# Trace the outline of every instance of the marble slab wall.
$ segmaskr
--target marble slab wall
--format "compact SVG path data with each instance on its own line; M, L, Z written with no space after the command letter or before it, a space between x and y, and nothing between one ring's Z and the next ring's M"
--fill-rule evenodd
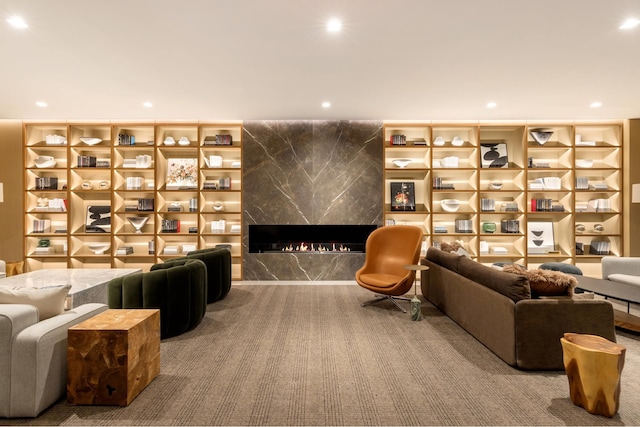
M249 121L243 123L243 221L244 225L243 258L243 275L246 280L349 280L354 278L355 271L364 264L364 254L298 254L248 253L248 224L365 224L382 225L383 175L383 160L382 122L374 121Z

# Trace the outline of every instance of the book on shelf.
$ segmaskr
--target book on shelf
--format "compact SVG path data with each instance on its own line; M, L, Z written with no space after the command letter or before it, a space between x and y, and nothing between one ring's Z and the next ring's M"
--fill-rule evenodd
M154 199L152 198L140 198L138 199L137 210L140 211L153 211L154 209Z
M222 145L229 146L233 145L233 140L232 135L219 134L214 136L206 136L204 139L203 145L207 146L208 145Z
M116 252L116 255L126 255L133 254L134 252L133 247L131 246L122 246L118 248Z
M179 233L180 231L180 220L170 219L163 219L161 222L161 232L164 233Z
M399 134L401 135L391 135L390 140L390 145L397 146L402 145L406 145L406 137L407 136Z
M33 233L49 233L51 229L51 221L48 219L34 219L33 222Z
M589 253L591 254L600 255L609 255L610 251L610 242L608 241L600 241L592 240L590 243Z
M97 167L97 159L95 156L79 155L77 157L77 168L93 167Z

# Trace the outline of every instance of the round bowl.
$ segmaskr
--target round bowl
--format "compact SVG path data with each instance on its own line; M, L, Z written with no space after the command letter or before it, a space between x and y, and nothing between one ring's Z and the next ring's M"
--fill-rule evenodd
M496 181L492 181L490 184L490 188L494 190L498 190L502 189L503 185L501 181L497 180Z
M538 128L536 129L531 129L530 132L531 137L540 145L544 145L549 139L553 133L554 132L546 129Z
M217 212L223 211L224 210L224 206L223 202L219 201L217 201L212 204L212 209Z
M412 160L407 158L402 158L400 159L395 159L392 161L394 165L400 168L403 168L410 164Z
M170 136L164 139L164 145L175 145L176 143L174 138Z
M88 145L95 145L103 141L101 140L103 139L92 137L80 137L79 140Z
M445 143L445 141L443 137L439 136L434 139L433 144L435 146L443 146Z
M52 156L39 156L34 160L36 167L41 168L52 168L56 166L56 161L54 157Z
M451 212L455 212L459 209L460 205L460 201L456 199L445 199L441 200L441 206L444 211Z
M589 168L593 166L594 161L589 159L577 159L576 162L576 166L582 168Z
M181 137L178 142L178 144L182 146L186 146L190 145L190 140L186 137Z
M97 255L104 254L104 253L108 248L109 250L110 244L108 243L101 243L97 244L91 244L87 245L88 249L93 252Z
M464 144L464 140L458 136L455 136L452 140L451 144L454 146L461 146Z

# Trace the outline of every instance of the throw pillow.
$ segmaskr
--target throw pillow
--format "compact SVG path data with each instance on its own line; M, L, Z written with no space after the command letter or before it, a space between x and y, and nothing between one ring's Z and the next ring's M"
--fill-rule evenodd
M544 296L549 296L572 295L573 291L577 284L577 278L558 271L537 269L527 270L516 265L505 265L503 271L509 272L525 276L529 281L533 297Z
M64 306L65 300L71 288L70 284L66 285L37 288L26 287L12 288L0 285L0 304L25 304L35 306L38 310L39 320L43 320L55 316L64 312Z

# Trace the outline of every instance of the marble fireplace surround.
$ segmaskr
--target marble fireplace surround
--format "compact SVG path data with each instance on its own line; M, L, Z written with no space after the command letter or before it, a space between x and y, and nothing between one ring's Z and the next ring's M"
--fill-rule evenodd
M243 276L245 280L353 280L356 270L364 264L364 253L249 253L249 224L264 225L382 225L383 177L382 165L383 151L382 121L319 121L246 121L243 125L243 235Z

